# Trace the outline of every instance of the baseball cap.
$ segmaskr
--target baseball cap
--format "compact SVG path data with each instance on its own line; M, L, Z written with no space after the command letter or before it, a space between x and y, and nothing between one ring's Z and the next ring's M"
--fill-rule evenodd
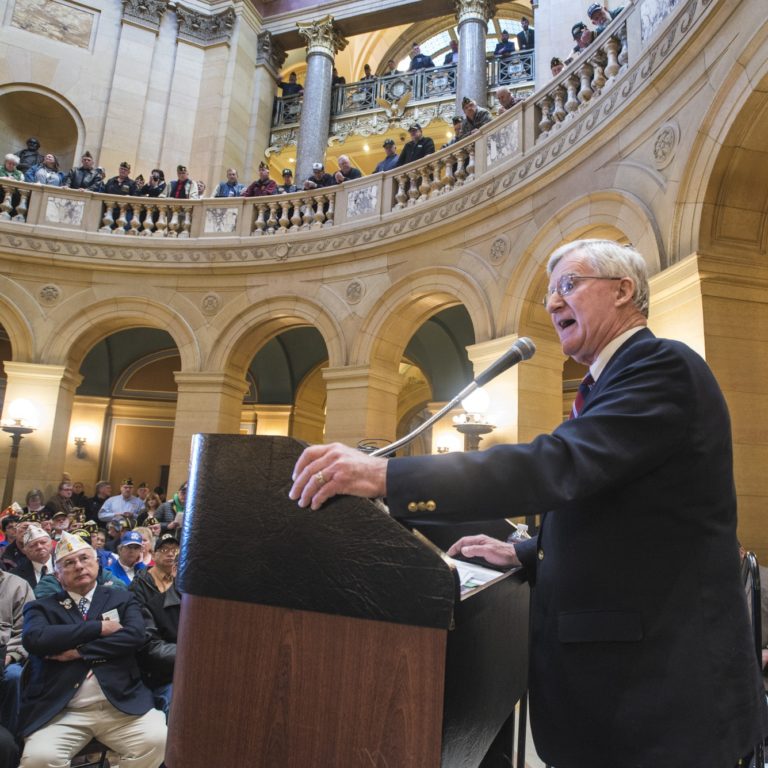
M421 126L417 123L413 123L409 128L409 132L412 132L416 130L421 130Z
M317 162L312 164L312 169L313 171L317 171L324 170L324 165L321 163Z
M287 169L283 169L282 174L283 177L291 175L290 176L294 175L291 169L285 168Z
M586 28L587 30L586 24L580 21L572 26L572 38L577 39Z
M120 542L120 546L136 545L141 546L143 542L141 534L136 531L129 531L122 535Z
M602 8L602 5L598 3L593 3L588 6L587 12L587 16L591 18L591 16Z
M179 546L179 542L173 534L169 533L165 533L160 536L156 540L154 549L156 551L160 550L163 546L170 544L175 546Z
M383 143L383 147L392 146L396 145L395 144L394 140L391 138L387 138Z

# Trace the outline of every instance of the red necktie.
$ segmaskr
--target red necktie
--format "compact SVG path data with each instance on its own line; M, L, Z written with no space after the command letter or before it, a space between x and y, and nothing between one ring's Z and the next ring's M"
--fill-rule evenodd
M573 403L569 420L578 417L583 407L585 399L595 382L591 374L588 372L579 385L576 397Z

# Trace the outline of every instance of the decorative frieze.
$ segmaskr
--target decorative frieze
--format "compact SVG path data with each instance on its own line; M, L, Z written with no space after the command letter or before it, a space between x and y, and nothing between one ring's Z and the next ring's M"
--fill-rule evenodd
M297 24L299 34L307 40L306 48L307 54L318 53L324 54L333 59L337 53L343 50L349 42L334 26L334 19L330 14L320 19L310 22L301 22Z
M257 41L256 64L269 67L276 76L282 67L287 57L287 54L283 47L274 39L270 32L266 31L262 31L257 36Z
M234 26L236 18L234 8L230 7L218 13L212 14L204 14L179 4L175 7L178 21L178 27L177 38L197 45L208 46L229 42Z
M123 0L123 20L131 22L156 32L159 30L160 24L167 8L167 0Z

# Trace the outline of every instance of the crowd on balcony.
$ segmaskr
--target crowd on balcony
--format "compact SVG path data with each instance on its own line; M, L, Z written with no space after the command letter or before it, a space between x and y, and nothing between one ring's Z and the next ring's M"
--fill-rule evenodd
M126 763L139 768L158 768L163 759L180 613L180 597L175 584L181 526L186 504L186 482L167 500L163 489L125 479L116 495L106 479L96 484L93 496L86 495L83 484L65 475L50 499L36 488L0 513L0 620L3 626L4 674L0 683L0 768L15 768L19 764L18 743L25 739L21 764L27 768L65 764L94 737L109 745Z

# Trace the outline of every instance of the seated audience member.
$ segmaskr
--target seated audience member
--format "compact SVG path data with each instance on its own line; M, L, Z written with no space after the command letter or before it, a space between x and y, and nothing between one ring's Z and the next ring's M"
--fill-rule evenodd
M146 644L139 655L139 663L145 684L152 690L157 707L167 715L170 707L180 611L180 595L175 584L176 568L179 551L179 543L171 533L165 533L155 542L154 565L148 569L138 572L130 587L141 605L146 627Z
M11 533L11 537L2 549L2 554L0 554L2 570L11 571L23 561L27 560L23 550L23 535L31 523L22 516L17 518L17 523L11 524L15 516L10 515L4 518L2 524L10 529L15 527L15 531Z
M338 159L338 169L334 176L335 183L340 184L345 181L360 178L363 176L359 169L352 166L348 156L342 154Z
M23 607L34 599L32 589L28 582L16 575L0 571L0 626L2 630L0 649L4 649L3 669L5 673L0 676L0 723L15 736L17 729L17 718L22 666L28 655L22 645Z
M15 542L17 525L20 520L19 516L15 514L10 514L0 519L0 528L2 529L3 539L0 543L0 549L4 549L11 544Z
M101 169L94 167L94 161L90 152L86 150L81 157L81 164L79 168L72 168L67 175L64 181L64 185L72 189L79 189L96 192L102 192L104 181Z
M612 10L607 9L599 3L591 3L587 10L587 15L595 29L594 34L599 35L611 21L619 15L623 10L623 6Z
M130 178L131 165L126 160L120 163L117 176L112 177L104 184L104 192L110 195L131 196L136 194L137 188L135 181Z
M136 496L145 504L148 496L150 492L147 482L141 482L136 489Z
M121 581L126 585L130 585L134 578L136 573L146 567L142 561L142 551L143 543L141 534L133 530L123 534L117 549L117 558L111 565L109 569L117 580Z
M554 77L560 74L564 68L565 65L561 59L557 57L552 57L550 64L552 76Z
M173 531L181 527L181 523L185 509L188 484L184 481L170 500L168 500L161 505L155 516L157 520L161 525L161 533Z
M319 187L325 187L332 186L335 182L333 177L329 174L325 172L323 163L313 163L312 168L312 176L304 181L304 189L306 190L315 189Z
M0 170L0 178L8 178L15 181L24 181L24 173L18 168L20 159L17 155L10 153L5 155L3 167Z
M455 66L458 64L459 50L459 45L457 40L451 38L450 43L450 51L445 55L442 66Z
M219 183L216 188L214 195L217 198L236 197L241 196L246 186L238 181L238 171L234 168L228 168L226 172L226 180Z
M420 52L420 47L416 42L412 46L410 54L411 56L411 61L409 67L409 71L415 71L420 69L433 68L435 65L431 57Z
M120 494L112 496L105 501L99 510L98 514L98 518L101 523L107 523L116 516L129 517L135 519L143 507L141 500L137 497L133 495L134 484L131 478L126 478L121 485Z
M45 155L42 163L37 169L33 180L37 183L45 185L58 186L62 186L62 176L60 172L58 160L54 154L50 153Z
M170 182L166 187L164 196L168 198L183 199L198 199L199 195L197 185L194 180L190 179L187 167L181 164L177 166L177 179Z
M388 138L383 142L383 147L385 151L385 158L378 163L374 169L374 173L384 172L390 170L396 166L398 159L398 154L396 150L396 145L393 139Z
M25 558L12 570L13 574L26 580L30 587L34 590L40 580L48 574L53 572L52 551L52 538L41 526L31 523L24 533L23 546Z
M44 156L39 153L40 143L35 137L29 137L26 143L26 148L20 150L17 154L19 158L19 162L18 167L25 175L27 171L35 168L43 163Z
M43 492L38 489L31 489L27 494L25 498L25 505L22 512L26 515L31 514L36 514L40 520L43 514L44 508Z
M84 484L80 481L75 481L72 485L72 492L71 501L74 507L84 510L88 501L88 498L84 491Z
M137 520L137 525L147 525L146 521L150 518L156 518L159 509L162 504L163 503L158 494L154 492L150 492L144 501L144 507L138 515Z
M498 113L500 114L510 109L514 106L522 101L512 94L509 89L505 87L500 87L496 93L496 97L499 103Z
M405 144L396 164L396 168L424 157L435 152L435 147L434 142L431 138L423 136L422 127L417 123L413 123L409 129L411 140Z
M166 186L164 172L160 169L155 168L151 171L149 181L141 186L137 193L140 196L145 196L155 198L163 196Z
M289 79L287 82L283 81L278 81L277 85L281 88L282 93L282 97L287 97L297 95L303 95L303 86L297 82L297 77L296 72L291 72L289 75Z
M486 109L479 107L473 99L465 96L462 100L462 108L465 114L465 118L462 124L462 138L472 134L491 121L491 117L490 112Z
M101 480L96 483L94 496L87 500L86 507L86 519L98 522L98 514L103 504L112 494L111 484L105 480Z
M299 188L293 181L293 174L291 169L285 168L282 173L283 184L278 187L278 193L289 193L298 192Z
M94 550L79 537L66 533L56 549L56 572L63 588L56 594L30 603L24 613L23 645L30 655L20 711L21 735L26 739L21 764L25 768L46 768L69 765L71 758L91 739L96 738L118 754L120 764L134 768L158 768L164 759L166 728L163 714L154 708L151 694L141 681L135 653L144 645L144 624L140 607L131 594L124 590L109 589L97 585L98 565Z
M141 537L142 542L141 555L141 561L145 567L149 567L154 564L153 557L155 540L155 536L148 526L137 526L133 532L138 533Z
M386 69L382 75L386 76L396 75L402 73L397 68L394 59L388 60Z
M535 46L535 31L529 27L529 20L524 15L521 19L522 30L516 34L518 49L521 51L532 50Z
M505 58L513 54L516 51L514 42L509 39L509 33L507 30L503 30L501 34L501 40L496 45L494 51L494 56L500 58Z
M70 525L70 516L62 510L58 510L52 514L51 518L53 529L51 534L54 544L60 540L62 532L69 529Z
M242 196L245 197L264 196L277 194L278 190L277 183L270 178L269 166L263 160L259 165L259 178L254 181L243 191Z
M66 480L59 483L57 493L46 502L44 509L44 514L51 519L56 512L64 512L66 515L74 510L74 506L71 500L73 492L73 487L70 481Z

